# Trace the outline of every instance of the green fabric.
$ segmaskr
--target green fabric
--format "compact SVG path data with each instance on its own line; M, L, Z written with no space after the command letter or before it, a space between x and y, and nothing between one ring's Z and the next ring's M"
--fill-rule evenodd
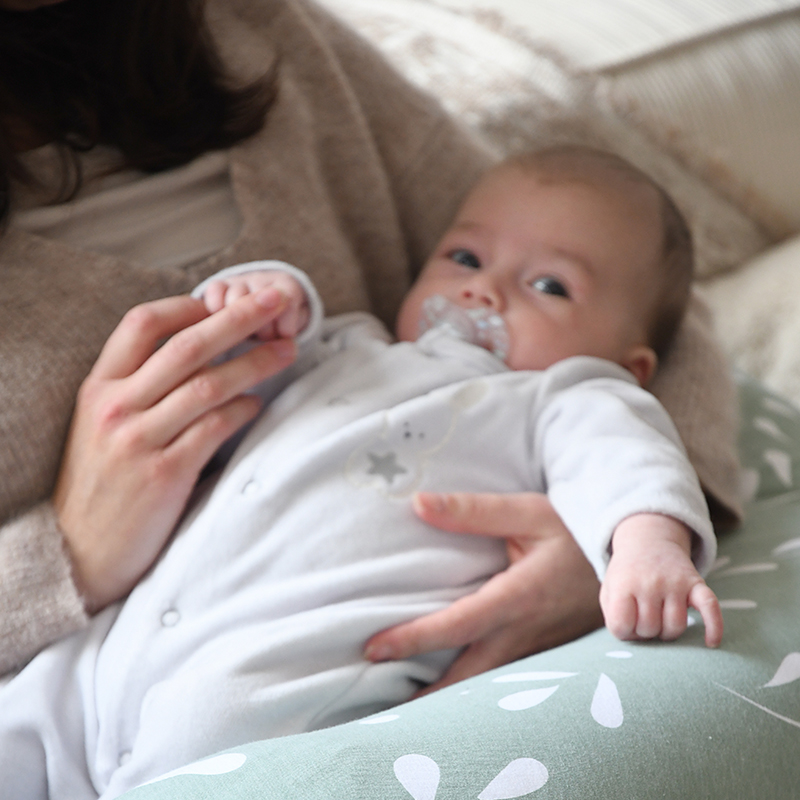
M177 775L127 793L129 800L275 799L342 800L499 800L503 798L676 798L777 800L800 797L800 494L793 487L800 457L800 413L752 382L741 381L742 420L741 451L750 500L745 524L720 539L720 560L708 579L724 606L725 636L719 651L703 647L702 626L694 623L677 643L621 643L603 629L574 642L483 675L366 720L316 732L251 744L201 762Z

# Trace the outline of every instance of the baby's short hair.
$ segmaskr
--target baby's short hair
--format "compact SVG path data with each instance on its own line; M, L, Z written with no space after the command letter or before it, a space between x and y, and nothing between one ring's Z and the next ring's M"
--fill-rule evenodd
M554 146L511 156L501 164L516 166L552 176L578 180L587 180L586 167L595 167L610 170L640 185L650 186L656 193L660 202L663 236L660 281L648 324L648 343L662 360L672 344L688 305L694 273L694 251L691 231L683 215L671 197L659 184L643 171L615 153L587 146L567 144Z

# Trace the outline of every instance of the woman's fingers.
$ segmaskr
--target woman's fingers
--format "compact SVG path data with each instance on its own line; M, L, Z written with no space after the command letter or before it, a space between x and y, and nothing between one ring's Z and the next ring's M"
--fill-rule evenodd
M102 380L113 380L127 377L137 370L153 353L160 341L204 319L208 314L202 302L187 296L175 296L157 300L134 307L122 319L105 344L92 370L92 377Z
M599 585L593 570L545 496L533 493L499 495L489 494L420 494L415 499L415 510L425 521L451 531L505 537L510 567L493 577L476 592L464 597L446 609L378 633L367 643L366 656L374 661L401 658L438 649L467 647L436 688L575 638L601 625L602 621L598 600Z
M227 403L217 407L202 416L184 430L167 448L166 454L180 463L182 470L192 472L196 464L203 464L208 462L220 446L233 434L257 415L261 407L260 400L256 396L240 395Z
M147 408L211 360L245 339L280 313L286 300L281 293L267 288L210 316L202 301L186 296L168 297L138 306L128 312L107 341L92 371L92 378L99 380L117 380L133 377L130 397L136 408ZM159 349L159 343L166 339L166 344Z
M258 346L231 360L199 371L163 398L141 418L141 435L143 443L151 447L165 446L190 426L213 410L221 407L256 384L286 367L295 357L295 344L289 340L276 340Z
M525 536L532 541L546 534L554 525L561 529L563 525L545 495L536 493L512 494L472 493L438 493L420 492L415 495L413 501L414 509L418 516L429 524L441 529L459 533L469 533L503 538L517 536Z
M442 610L396 626L378 634L368 642L365 652L367 659L375 661L394 660L442 649L460 648L479 639L498 627L505 619L507 612L506 603L514 601L509 588L504 585L504 581L492 579L472 594L466 595Z
M458 682L493 669L510 661L508 654L514 650L514 632L509 629L500 629L491 637L476 642L468 646L437 682L418 692L415 696L419 697L433 692ZM521 653L520 657L526 654Z
M81 385L53 500L72 558L74 574L89 607L96 610L124 595L155 560L180 516L201 471L218 447L258 412L259 399L241 394L260 381L289 364L294 356L293 342L272 342L256 347L226 362L209 366L213 359L244 340L279 313L285 301L281 293L269 290L246 297L210 316L202 303L183 296L145 304L125 317L111 337L94 369ZM164 336L170 337L165 345L154 351Z
M215 358L245 340L253 333L280 313L285 303L284 295L271 288L246 297L197 323L176 333L129 378L129 398L137 409L149 408Z

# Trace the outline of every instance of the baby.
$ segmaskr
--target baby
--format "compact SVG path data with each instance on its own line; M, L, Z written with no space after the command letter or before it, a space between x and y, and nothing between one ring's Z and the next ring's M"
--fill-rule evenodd
M512 370L543 370L573 355L597 356L627 368L641 387L646 387L669 346L688 301L692 272L691 238L684 221L667 194L631 166L615 156L581 148L565 147L518 157L494 169L475 187L404 301L396 328L400 341L414 341L427 329L437 325L491 350ZM626 517L614 531L600 597L606 625L619 639L678 638L687 625L687 605L698 609L705 624L707 645L718 646L722 635L722 619L717 599L701 578L691 559L693 531L678 519L663 514L643 512ZM294 278L282 272L254 271L247 265L201 286L208 309L212 312L248 293L273 285L286 296L286 311L260 338L294 337L306 327L309 307L305 288Z
M615 157L569 147L507 162L492 170L475 187L402 304L395 342L375 318L358 312L324 320L318 295L303 273L279 262L260 262L225 271L197 288L212 312L265 284L284 294L285 310L260 338L299 336L299 358L285 373L258 388L270 405L237 446L221 474L200 492L161 559L124 602L97 615L88 629L45 650L0 691L0 784L19 797L108 798L188 762L244 742L334 725L400 703L441 675L456 654L444 652L372 664L361 656L364 643L380 629L430 613L475 590L507 563L502 541L447 533L425 525L412 511L416 491L545 492L603 580L601 600L610 630L623 638L677 637L686 627L688 605L700 610L708 646L718 645L723 630L719 604L699 575L714 559L715 543L702 492L666 412L642 386L647 384L684 311L691 274L690 240L673 205L648 179Z

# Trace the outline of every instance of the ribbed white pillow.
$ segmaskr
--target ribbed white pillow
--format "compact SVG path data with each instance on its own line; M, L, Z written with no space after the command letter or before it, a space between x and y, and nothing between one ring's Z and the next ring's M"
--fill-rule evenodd
M600 69L599 74L604 87L618 107L628 109L650 134L683 157L689 164L730 195L778 239L800 230L800 38L800 9L789 12L767 14L742 25L720 28L656 52ZM754 7L773 5L762 0L749 0Z
M621 65L700 38L718 35L750 23L762 24L766 20L797 8L796 0L436 0L439 6L459 11L489 10L501 14L508 22L526 30L534 38L556 42L575 65L585 70L603 70L616 65Z

